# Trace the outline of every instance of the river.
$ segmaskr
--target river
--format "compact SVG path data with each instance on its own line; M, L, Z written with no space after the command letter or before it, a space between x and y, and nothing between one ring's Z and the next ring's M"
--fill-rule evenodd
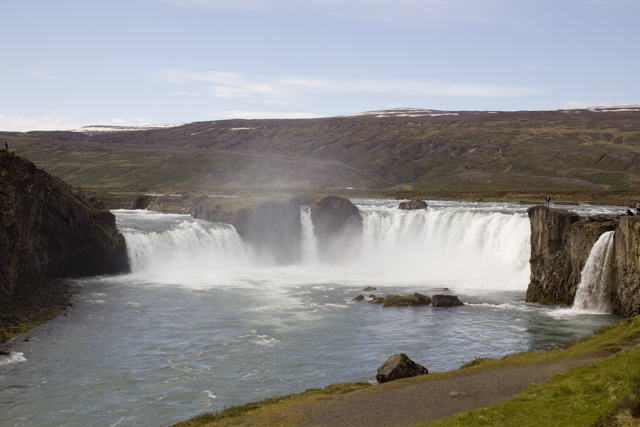
M174 215L143 211L115 211L118 227L126 238L133 272L127 275L92 277L73 281L73 306L63 315L8 343L13 353L0 359L0 426L166 426L201 413L338 382L375 381L376 369L392 354L403 352L433 372L450 370L476 357L500 357L512 352L546 350L620 320L618 316L579 312L523 302L529 278L530 228L525 205L509 203L475 203L430 201L427 211L401 211L394 200L354 199L364 217L362 241L340 254L339 261L327 265L318 260L308 209L303 207L303 260L299 265L276 266L255 257L231 226L196 220L187 215ZM414 294L456 294L466 305L450 309L427 307L388 308L352 300L358 295ZM579 214L624 213L620 207L568 206ZM378 290L364 292L370 285Z

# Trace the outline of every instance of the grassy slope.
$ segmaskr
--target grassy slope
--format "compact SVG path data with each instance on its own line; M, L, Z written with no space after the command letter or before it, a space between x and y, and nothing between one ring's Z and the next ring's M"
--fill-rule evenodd
M87 135L67 132L40 132L24 134L2 134L18 152L47 170L74 184L95 187L160 187L303 188L378 188L404 185L419 190L460 190L483 191L506 190L640 190L640 113L592 113L583 111L577 114L557 112L521 112L492 114L479 112L460 112L458 116L402 118L350 117L289 120L236 120L194 123L170 129Z
M449 426L582 426L613 426L638 425L640 419L632 417L640 415L640 348L640 317L622 320L618 325L601 329L592 336L581 339L566 348L544 352L526 352L507 356L501 359L477 359L463 366L458 370L398 381L399 386L404 382L423 381L457 375L463 370L494 369L516 364L541 362L560 359L598 351L607 357L555 376L541 384L533 384L513 399L483 408L454 415L445 419L419 425L424 427ZM256 425L293 426L304 418L304 408L315 405L330 405L343 395L353 392L376 393L376 387L365 384L337 384L322 390L312 389L300 394L285 396L227 409L215 414L203 414L173 427L185 427L252 426Z

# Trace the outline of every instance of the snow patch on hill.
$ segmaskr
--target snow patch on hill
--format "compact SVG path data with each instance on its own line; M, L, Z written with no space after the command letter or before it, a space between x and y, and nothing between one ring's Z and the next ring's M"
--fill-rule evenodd
M138 131L152 130L157 129L164 129L181 126L185 125L187 123L179 123L175 124L160 124L150 125L128 126L95 125L91 126L87 126L76 129L70 131L77 132L87 133L110 132Z

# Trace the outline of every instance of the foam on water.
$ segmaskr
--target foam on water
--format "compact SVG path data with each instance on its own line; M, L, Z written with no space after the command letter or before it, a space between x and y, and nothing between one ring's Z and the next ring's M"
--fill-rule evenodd
M24 357L24 353L11 351L8 355L0 355L0 366L5 365L16 363L26 362L27 359Z

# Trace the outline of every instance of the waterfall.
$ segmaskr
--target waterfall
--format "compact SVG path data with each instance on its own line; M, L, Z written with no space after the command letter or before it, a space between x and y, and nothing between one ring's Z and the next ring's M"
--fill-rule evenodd
M608 289L609 283L614 241L614 231L609 231L601 235L592 248L586 262L581 274L581 280L578 286L572 309L572 311L604 313L609 313L611 304Z
M453 281L464 287L482 286L497 289L526 289L529 280L530 228L528 217L523 214L512 214L456 208L405 211L393 208L380 208L370 209L362 208L364 227L360 261L374 268L394 271L400 276L417 275L424 280Z
M149 282L201 287L221 286L245 283L248 276L256 282L270 280L279 282L349 283L381 285L392 284L411 286L452 287L469 290L526 290L529 278L530 228L527 214L474 209L463 205L425 210L404 211L394 207L366 203L359 205L363 218L363 235L351 246L345 245L334 263L326 264L318 258L317 243L308 207L301 207L302 237L302 261L298 266L278 267L262 262L252 254L251 246L243 243L232 226L192 219L189 215L162 214L146 211L116 211L119 228L126 238L132 271Z
M314 233L309 207L301 207L302 238L302 257L303 263L307 264L311 263L312 264L318 262L317 244L318 244L317 239Z
M149 280L165 283L205 282L210 284L223 283L225 279L225 273L247 263L252 254L241 241L233 226L193 219L190 215L164 214L148 211L133 211L121 210L115 211L119 230L124 235L127 245L129 260L133 274Z

